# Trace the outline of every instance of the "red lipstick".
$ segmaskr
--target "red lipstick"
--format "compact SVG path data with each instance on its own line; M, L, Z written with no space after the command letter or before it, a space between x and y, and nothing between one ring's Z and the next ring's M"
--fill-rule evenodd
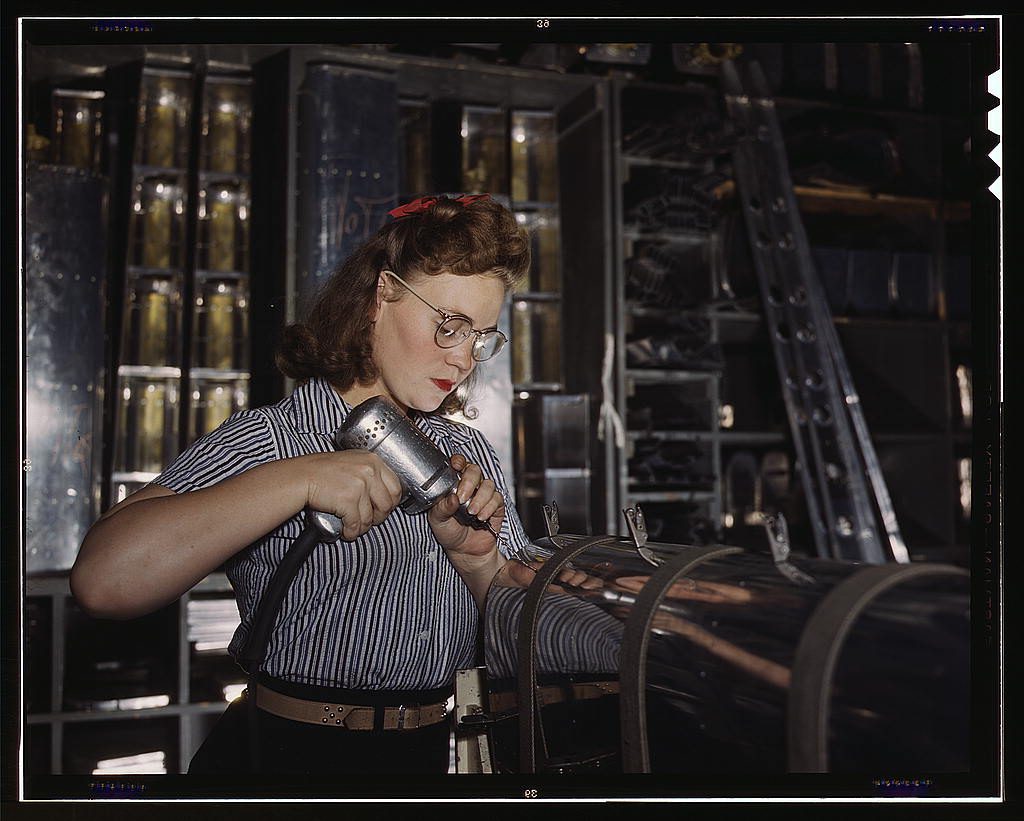
M436 379L430 380L441 390L446 393L450 392L454 386L454 382L450 380Z

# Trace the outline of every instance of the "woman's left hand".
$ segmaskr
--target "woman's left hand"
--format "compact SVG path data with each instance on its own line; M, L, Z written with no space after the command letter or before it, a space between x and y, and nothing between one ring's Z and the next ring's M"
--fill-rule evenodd
M505 505L504 498L491 479L485 478L479 465L471 463L459 453L451 457L450 464L461 476L456 492L447 496L428 511L428 522L435 537L448 554L466 557L486 557L496 549L496 541L494 535L486 529L476 529L458 522L456 514L461 504L467 502L468 512L482 521L489 523L495 532L500 532L505 515Z

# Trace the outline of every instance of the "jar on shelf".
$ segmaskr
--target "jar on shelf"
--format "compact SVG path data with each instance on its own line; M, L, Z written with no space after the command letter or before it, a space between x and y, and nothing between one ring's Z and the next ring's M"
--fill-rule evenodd
M184 264L184 252L186 225L185 210L186 190L184 177L180 175L153 175L138 177L134 186L130 232L130 252L129 265L153 269L181 269Z
M518 386L545 386L554 387L562 382L561 364L561 304L557 301L539 301L524 299L513 299L511 339L512 355L512 382Z
M101 151L102 125L102 111L105 95L103 91L95 90L61 89L53 89L51 100L52 120L52 140L50 146L53 162L58 165L71 166L92 171L99 170Z
M120 376L119 415L118 435L115 447L115 473L156 473L163 469L176 452L178 433L178 377L156 378L144 375Z
M245 280L207 278L197 283L197 293L195 299L196 334L194 363L197 367L226 370L245 370L248 366L247 346L248 336L248 294Z
M200 270L219 272L243 272L248 270L249 224L249 194L247 185L239 181L228 180L224 181L207 181L200 187L198 212L199 222L198 264Z
M557 213L552 208L535 211L516 211L515 217L518 224L526 228L529 234L531 243L531 264L529 276L520 290L529 290L548 293L559 293L561 289L559 231L559 223Z
M252 91L248 80L227 78L208 78L204 86L201 133L201 168L206 171L242 175L250 174L251 154Z
M172 366L180 360L181 284L176 276L133 276L129 278L128 295L128 318L122 362L129 365Z
M189 442L193 441L218 427L234 412L244 409L248 404L248 380L243 378L193 378L191 386L189 421Z
M191 78L188 73L148 69L143 72L137 118L137 132L135 158L136 165L181 169L187 167L188 161L192 99Z
M556 202L558 197L557 160L557 139L554 114L548 111L513 111L511 115L511 197L514 202Z

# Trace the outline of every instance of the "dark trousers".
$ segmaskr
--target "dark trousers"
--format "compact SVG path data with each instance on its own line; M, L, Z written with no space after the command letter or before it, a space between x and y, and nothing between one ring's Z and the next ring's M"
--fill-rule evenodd
M259 768L254 772L264 774L304 774L401 773L442 774L448 771L450 751L450 721L410 730L351 730L293 721L256 709L256 728ZM189 775L252 774L248 695L231 703L193 757L188 770Z

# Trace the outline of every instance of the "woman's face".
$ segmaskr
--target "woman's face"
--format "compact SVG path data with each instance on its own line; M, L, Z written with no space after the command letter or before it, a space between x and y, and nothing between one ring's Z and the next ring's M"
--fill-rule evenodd
M473 336L454 348L442 348L435 343L435 332L443 317L407 290L396 280L385 274L382 285L378 283L378 313L373 329L374 359L380 371L378 381L363 398L383 392L404 408L430 412L435 410L452 391L471 374L477 363L472 357ZM450 314L467 316L475 329L481 330L496 327L504 296L504 285L498 277L481 275L463 276L446 273L432 276L403 277L422 299ZM385 293L400 297L392 301L381 299Z

